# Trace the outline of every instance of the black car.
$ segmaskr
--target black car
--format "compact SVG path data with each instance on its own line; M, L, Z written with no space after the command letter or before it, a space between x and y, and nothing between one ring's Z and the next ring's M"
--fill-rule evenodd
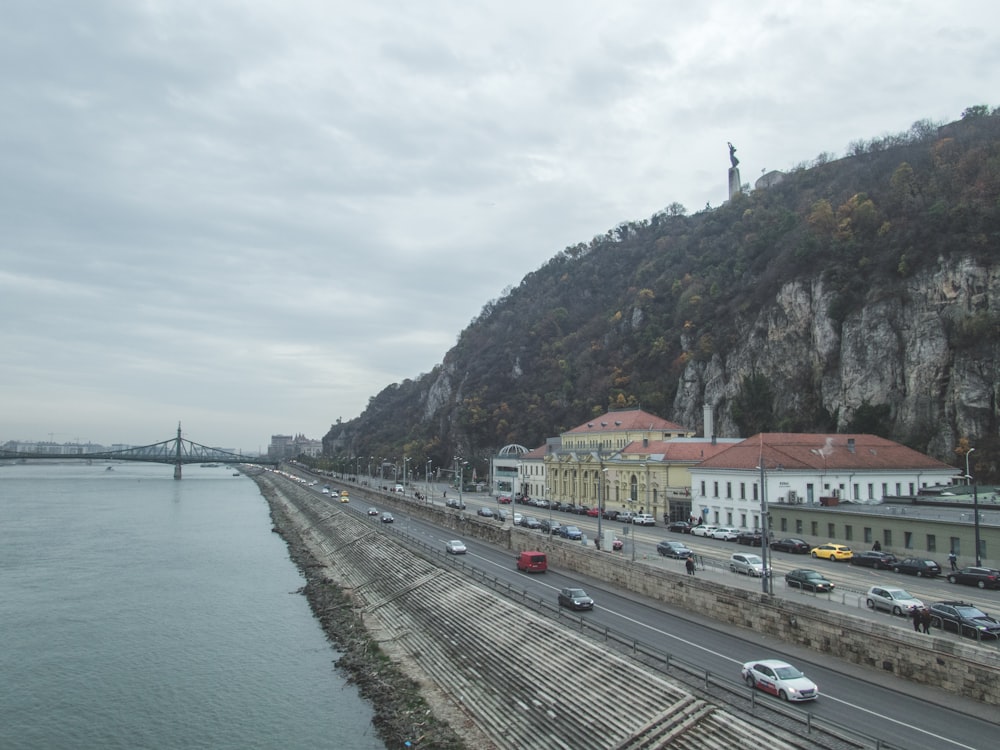
M1000 638L1000 621L986 614L970 603L955 601L934 603L930 608L933 625L941 627L947 631L953 631L967 637L995 639Z
M530 516L526 516L521 519L520 525L525 528L536 530L541 528L541 522L535 518Z
M560 607L567 607L574 610L591 610L594 606L594 602L592 598L588 596L584 590L580 588L564 588L559 591L558 596L558 602Z
M573 512L575 507L574 503L566 502L561 502L556 504L555 509L561 512Z
M893 554L876 551L855 552L849 562L852 565L867 567L882 570L891 570L900 561Z
M602 514L603 518L609 520L616 520L620 512L619 510L605 508Z
M660 556L668 557L676 559L685 559L694 553L682 543L677 541L663 540L657 544L656 550Z
M807 543L800 539L794 538L784 538L773 542L769 545L771 550L788 552L798 554L808 554L811 548Z
M951 583L956 583L968 585L977 586L982 589L987 588L991 588L995 589L1000 587L1000 570L981 567L965 567L960 570L949 573L946 579Z
M543 533L552 534L558 534L560 529L562 528L561 524L556 520L542 519L540 522L540 529Z
M892 568L894 572L912 575L919 577L935 577L941 573L941 567L937 562L924 558L910 557L896 562Z
M581 530L575 526L562 526L559 530L559 535L564 538L574 540L581 540L583 535Z
M806 590L810 590L818 593L830 592L835 588L834 584L825 578L815 570L807 569L794 569L785 574L786 585L790 587L799 588Z
M461 510L466 510L466 504L462 501L456 498L450 498L446 500L446 506L449 507Z
M762 533L757 530L744 530L739 533L735 541L739 544L758 547L762 546Z
M684 521L672 521L667 526L667 530L671 532L680 533L690 533L691 527L691 523Z

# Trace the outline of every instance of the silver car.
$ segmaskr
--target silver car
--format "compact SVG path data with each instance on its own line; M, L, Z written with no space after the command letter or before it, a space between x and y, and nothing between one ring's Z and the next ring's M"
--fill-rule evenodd
M895 587L872 586L867 593L867 605L870 609L877 610L881 609L890 612L895 615L909 616L914 609L923 609L925 604L904 589Z
M756 554L742 553L736 553L731 555L730 562L730 570L735 573L739 573L754 577L761 577L764 573L764 566L762 558Z

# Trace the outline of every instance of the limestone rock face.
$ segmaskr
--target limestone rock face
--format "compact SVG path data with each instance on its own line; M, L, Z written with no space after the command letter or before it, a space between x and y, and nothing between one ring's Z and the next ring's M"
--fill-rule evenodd
M673 420L690 426L701 425L703 404L714 405L716 434L734 436L739 434L730 414L731 400L739 393L744 377L755 372L766 375L772 385L779 419L811 405L806 401L818 397L820 405L836 416L842 429L862 403L890 405L894 423L920 430L929 440L928 451L946 456L962 436L985 436L997 421L1000 398L1000 341L995 334L1000 315L1000 267L983 265L968 257L940 260L936 268L900 282L894 289L879 289L840 323L829 316L836 300L820 279L787 283L771 303L747 321L736 321L738 348L717 354L709 362L690 361L685 370L675 398Z

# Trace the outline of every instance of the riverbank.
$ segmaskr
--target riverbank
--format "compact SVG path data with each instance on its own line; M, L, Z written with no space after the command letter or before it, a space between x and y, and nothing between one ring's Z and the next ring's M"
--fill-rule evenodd
M383 652L374 633L370 632L349 593L331 577L331 569L315 556L300 534L298 526L287 513L278 488L262 481L257 481L262 494L269 503L274 532L279 534L287 544L290 556L306 579L306 585L301 589L328 639L343 655L334 663L359 690L374 709L373 725L380 738L390 750L397 748L440 748L444 750L466 750L469 746L447 721L437 718L442 709L433 707L425 697L427 687L409 676Z

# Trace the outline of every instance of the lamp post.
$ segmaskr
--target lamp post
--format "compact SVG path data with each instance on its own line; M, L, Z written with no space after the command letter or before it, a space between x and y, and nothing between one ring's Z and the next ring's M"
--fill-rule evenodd
M408 462L412 460L411 457L403 456L403 483L405 488L408 484L408 471L407 466Z
M765 466L762 454L759 463L761 490L761 556L763 568L762 583L762 592L765 594L771 594L771 576L768 567L769 548L768 531L768 510L766 496L766 487Z
M978 505L978 484L973 479L970 473L969 466L969 454L976 450L970 447L966 452L965 456L966 464L966 476L967 482L972 481L973 485L974 530L975 560L975 564L977 567L981 566L980 541L980 527Z
M369 485L371 485L373 480L372 471L372 461L374 460L374 456L370 456L368 462L368 469Z
M429 458L426 462L425 476L426 484L426 497L425 502L428 503L430 502L431 494L431 486L430 482L431 468L431 461Z

